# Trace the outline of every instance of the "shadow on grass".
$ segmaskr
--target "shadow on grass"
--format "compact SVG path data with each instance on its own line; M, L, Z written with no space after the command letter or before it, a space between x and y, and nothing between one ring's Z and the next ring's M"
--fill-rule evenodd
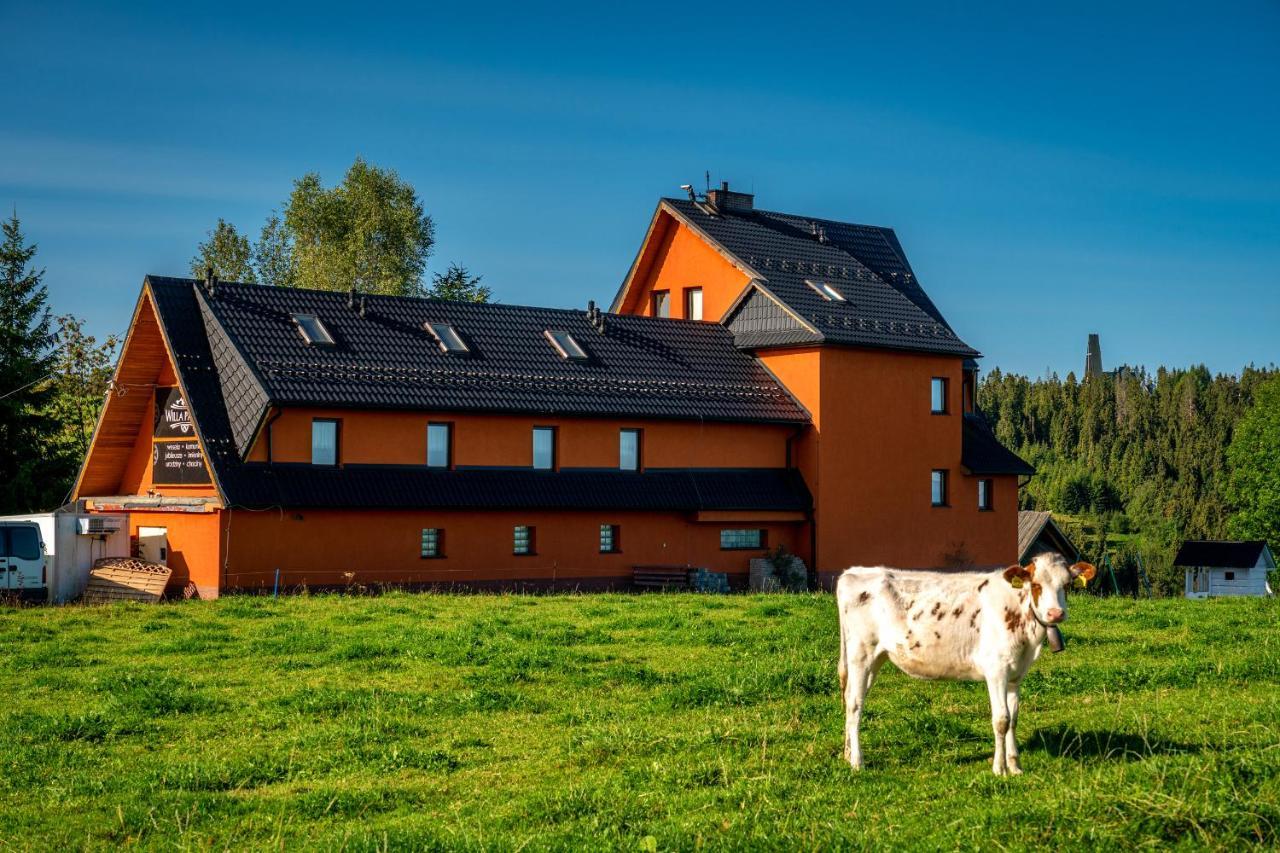
M1201 745L1178 742L1151 735L1106 731L1086 731L1067 726L1056 727L1036 730L1023 746L1024 750L1042 751L1056 757L1067 758L1091 758L1120 759L1128 761L1143 760L1156 755L1197 754L1204 750Z

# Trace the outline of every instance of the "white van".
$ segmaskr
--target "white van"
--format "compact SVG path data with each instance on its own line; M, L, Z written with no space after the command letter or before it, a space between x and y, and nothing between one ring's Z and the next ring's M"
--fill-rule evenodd
M47 581L46 550L40 525L34 521L0 520L0 594L43 599L47 597Z
M75 600L84 592L90 571L97 559L105 557L126 557L130 552L128 515L84 514L73 503L52 512L0 517L0 597L14 596L57 603Z

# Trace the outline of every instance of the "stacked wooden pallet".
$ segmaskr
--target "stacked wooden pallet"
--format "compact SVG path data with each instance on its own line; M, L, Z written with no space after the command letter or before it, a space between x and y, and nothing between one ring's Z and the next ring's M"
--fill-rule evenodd
M90 572L88 585L82 601L93 604L124 600L130 600L150 603L160 601L172 571L166 566L133 558L101 558L95 562L94 567Z

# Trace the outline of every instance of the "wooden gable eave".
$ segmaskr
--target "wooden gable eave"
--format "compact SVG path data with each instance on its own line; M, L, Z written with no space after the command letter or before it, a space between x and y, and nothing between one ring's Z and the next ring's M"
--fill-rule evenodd
M673 228L683 225L726 261L730 265L745 275L749 281L763 281L764 277L718 242L664 199L659 202L638 252L610 306L610 312L619 313L623 311L635 282L644 278L654 263L661 244Z
M149 280L145 278L109 388L95 426L89 449L81 465L72 492L72 502L87 497L110 496L118 493L127 467L141 430L147 428L145 417L155 389L166 368L186 398L190 398L159 313ZM192 417L194 431L218 497L225 502L225 496L210 458L198 418Z

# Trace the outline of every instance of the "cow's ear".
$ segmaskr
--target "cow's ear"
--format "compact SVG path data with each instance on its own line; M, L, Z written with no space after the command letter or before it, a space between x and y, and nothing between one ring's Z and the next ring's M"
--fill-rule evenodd
M1088 582L1096 576L1096 567L1090 563L1084 562L1078 562L1070 567L1069 571L1078 586L1082 588L1086 587Z
M1015 588L1021 588L1026 580L1031 577L1031 572L1026 568L1018 564L1014 564L1006 568L1003 573L1003 578Z

